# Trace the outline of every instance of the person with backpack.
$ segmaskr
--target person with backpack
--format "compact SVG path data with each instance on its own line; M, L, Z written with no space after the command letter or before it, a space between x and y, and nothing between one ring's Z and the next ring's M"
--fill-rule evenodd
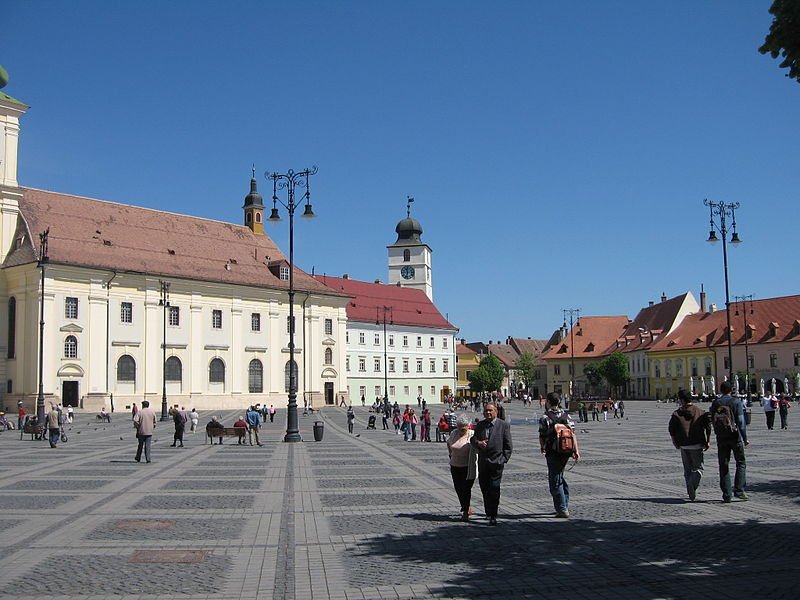
M576 462L580 460L580 454L576 436L574 434L574 424L570 418L568 412L560 407L561 399L559 393L551 392L547 394L545 411L539 422L539 437L541 453L545 455L547 464L549 489L552 496L557 518L569 518L569 487L564 476L564 470L570 458L574 458Z
M694 404L691 396L686 390L682 389L677 393L681 406L672 413L668 428L673 445L680 450L683 465L686 488L690 501L694 501L703 473L704 451L709 449L711 432L711 421L708 413Z
M720 477L720 487L723 494L723 502L730 503L733 496L745 501L749 498L745 493L746 481L746 468L744 448L749 445L743 408L741 400L731 396L732 387L730 382L725 381L719 386L722 396L713 401L709 411L717 443ZM734 481L732 487L729 467L731 453L736 463Z

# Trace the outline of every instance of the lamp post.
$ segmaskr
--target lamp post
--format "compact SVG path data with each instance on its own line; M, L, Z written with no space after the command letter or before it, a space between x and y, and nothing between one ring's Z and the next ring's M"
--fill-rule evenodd
M735 296L735 301L737 302L736 315L740 314L739 313L738 303L742 303L743 307L742 311L744 327L745 362L746 377L745 390L747 401L747 406L750 405L750 382L749 359L749 348L748 344L749 334L747 316L748 312L747 307L748 300L750 304L749 312L752 316L753 312L753 294L748 294L750 295Z
M38 266L41 270L40 301L39 345L38 384L38 391L36 407L37 421L39 425L43 425L45 418L45 407L43 385L43 374L44 332L45 322L44 318L45 302L45 265L49 260L47 252L48 246L49 226L45 231L39 234L40 240L40 251L38 261Z
M727 247L727 218L731 218L732 231L730 243L737 246L741 241L736 230L735 210L739 208L739 203L733 203L715 202L704 199L704 205L709 207L710 215L710 231L707 241L713 245L720 240L716 235L716 231L720 232L722 241L725 289L727 328L728 362L728 381L732 381L733 377L732 342L728 270Z
M163 321L162 356L162 404L160 421L166 421L170 420L168 413L167 403L166 380L166 342L167 320L167 310L170 306L169 299L169 293L170 283L160 280L160 296L159 305L163 307Z
M387 314L389 317L389 323L393 325L393 308L390 306L384 306L375 308L377 312L376 319L376 325L379 325L382 320L383 326L384 363L384 405L387 405L389 401L388 392L388 365L387 342Z
M317 166L298 172L291 170L284 174L274 173L265 173L265 178L273 180L273 207L269 219L272 223L282 221L277 208L278 203L285 207L289 216L289 290L288 294L289 310L289 389L287 412L287 427L283 442L302 442L299 432L297 406L297 371L294 357L295 351L294 336L295 330L294 307L294 266L293 262L294 232L295 192L296 188L306 188L303 197L305 205L302 217L309 218L315 217L310 202L310 196L309 177L317 173ZM286 189L286 203L278 199L277 189Z
M564 316L564 323L563 327L566 328L567 317L569 317L570 337L570 349L571 355L570 376L570 401L574 395L575 381L574 345L573 319L579 319L580 313L580 309L562 309Z

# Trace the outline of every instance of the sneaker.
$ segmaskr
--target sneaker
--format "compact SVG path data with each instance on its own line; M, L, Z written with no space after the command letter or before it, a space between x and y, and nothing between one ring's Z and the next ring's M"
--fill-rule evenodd
M732 501L731 497L727 496L726 496L724 497L723 498L723 503L731 503Z
M569 516L569 511L560 511L556 513L556 518L561 518L568 519L570 515Z
M737 498L742 501L746 501L749 499L745 492L735 492L734 495Z

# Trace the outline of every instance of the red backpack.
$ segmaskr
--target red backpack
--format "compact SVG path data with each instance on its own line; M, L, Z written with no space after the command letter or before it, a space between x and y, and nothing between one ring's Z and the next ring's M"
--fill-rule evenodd
M577 442L574 430L569 426L567 418L563 416L558 416L553 413L549 413L548 418L552 421L551 448L558 454L573 455L577 449Z

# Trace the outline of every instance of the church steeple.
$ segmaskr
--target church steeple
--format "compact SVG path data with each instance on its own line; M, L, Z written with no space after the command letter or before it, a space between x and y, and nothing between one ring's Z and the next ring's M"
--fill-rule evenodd
M257 187L257 182L255 174L255 167L253 166L249 194L245 197L245 201L243 206L244 212L245 225L249 227L253 233L260 235L264 235L263 216L264 207L262 197L258 192Z
M411 217L411 208L414 198L409 196L407 200L407 217L398 222L395 230L397 237L395 243L387 247L388 251L388 272L390 284L420 289L432 300L433 296L432 289L431 248L420 238L424 230L418 220Z

